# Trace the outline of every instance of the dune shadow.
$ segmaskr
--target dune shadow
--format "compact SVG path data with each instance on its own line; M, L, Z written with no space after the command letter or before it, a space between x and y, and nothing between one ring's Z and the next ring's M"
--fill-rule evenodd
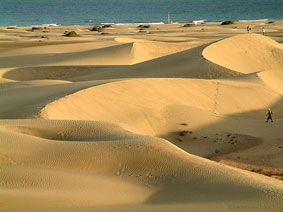
M178 204L183 203L190 204L194 204L207 203L205 204L214 203L223 203L223 201L228 202L226 203L237 201L245 201L249 200L248 196L252 200L259 198L261 196L256 189L247 189L247 186L239 184L228 182L219 183L213 182L208 182L204 179L193 180L187 179L187 183L171 183L169 176L166 183L170 186L165 186L160 190L146 200L145 204L162 204L165 202L171 204Z
M186 177L179 173L174 173L174 176L169 175L164 177L161 189L147 199L146 203L151 204L160 204L167 202L171 204L178 203L223 203L223 201L227 202L248 201L253 201L261 199L263 195L266 195L257 188L239 183L238 184L227 181L219 182L212 182L214 179L209 180L201 177L194 179L189 176ZM283 97L269 107L274 108L274 123L265 123L266 118L265 114L268 108L259 110L254 110L228 115L220 120L210 124L208 124L196 130L196 131L203 132L212 131L220 133L230 132L240 133L247 136L247 140L250 136L257 136L262 137L269 136L282 138L283 136L282 128L283 120ZM245 142L252 144L245 147L249 148L252 146L257 146L259 142L252 142L248 141ZM188 149L183 149L181 144L177 146L187 152L189 152ZM169 135L159 135L163 138ZM176 141L172 142L167 140L175 145ZM281 114L277 118L276 114ZM190 119L186 123L190 124ZM178 175L181 175L180 179L178 179ZM251 176L246 175L247 179Z
M28 67L16 68L3 74L3 78L20 81L39 80L61 80L76 81L80 80L73 80L76 78L83 77L90 74L101 75L112 70L116 70L125 69L126 66L119 65L115 66L109 65L105 65L89 66L84 65L80 66L40 66ZM84 81L87 81L87 77L86 77ZM103 77L95 77L98 79ZM108 78L103 78L106 79Z

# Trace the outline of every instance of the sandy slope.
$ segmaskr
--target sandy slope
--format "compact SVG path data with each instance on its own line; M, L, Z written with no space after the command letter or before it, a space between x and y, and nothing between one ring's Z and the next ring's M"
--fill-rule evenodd
M69 211L224 211L239 210L250 211L260 207L273 212L282 210L283 194L283 163L282 152L283 148L282 55L282 45L270 38L255 34L231 36L245 32L245 23L236 23L237 28L230 26L220 27L218 22L189 28L178 25L154 26L142 33L134 26L116 26L106 30L105 35L93 34L86 26L76 30L83 36L78 38L64 38L60 34L75 27L56 27L48 29L47 35L49 40L42 41L41 32L30 32L27 27L13 30L0 29L3 46L0 51L1 75L0 94L0 167L0 209L6 211ZM267 107L273 108L275 120L272 124L264 122ZM278 21L268 33L276 39L283 30ZM256 30L266 23L248 23Z
M246 111L260 110L248 117L258 121L260 113L265 113L265 109L272 103L278 101L282 95L264 86L253 83L245 83L241 82L233 83L229 81L221 80L214 81L210 80L174 79L145 79L133 80L115 82L86 89L48 104L41 112L41 116L48 119L96 120L107 121L126 124L131 129L140 133L156 135L163 128L167 129L171 125L179 119L173 117L184 118L181 122L189 122L194 128L202 126L206 123L210 123L210 119L222 118L226 115L240 113ZM199 109L198 115L195 115L194 119L190 118L191 109L181 111L181 107L194 108ZM204 115L208 119L198 123ZM275 112L281 114L281 111Z
M2 166L5 171L1 176L6 185L2 191L3 199L2 209L27 209L63 207L117 205L130 204L144 202L144 204L183 204L188 206L192 203L205 203L200 208L205 209L210 208L208 202L218 202L218 206L213 209L228 207L227 203L223 203L223 198L238 204L255 204L260 200L276 209L283 198L282 193L283 187L281 182L259 175L221 165L186 153L164 140L132 134L113 124L98 122L64 121L47 121L20 120L16 121L1 121L1 138Z

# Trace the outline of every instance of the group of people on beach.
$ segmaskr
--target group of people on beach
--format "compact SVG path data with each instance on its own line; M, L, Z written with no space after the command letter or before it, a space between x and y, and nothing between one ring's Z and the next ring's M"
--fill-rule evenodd
M262 35L265 35L266 30L265 27L262 27ZM251 29L251 28L248 24L247 28L247 32L250 33Z

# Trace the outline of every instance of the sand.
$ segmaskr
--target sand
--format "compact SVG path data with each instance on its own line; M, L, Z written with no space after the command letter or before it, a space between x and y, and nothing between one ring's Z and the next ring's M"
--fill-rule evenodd
M113 26L105 29L103 33L88 31L92 26L58 26L32 32L30 27L18 27L14 29L0 28L0 169L0 211L42 211L46 212L125 211L248 211L260 210L276 212L282 210L283 194L283 102L283 48L282 44L283 22L278 20L271 24L266 21L256 22L237 22L233 25L223 26L218 23L209 23L184 28L182 24L154 25L148 29L140 31L136 25ZM274 123L266 123L266 112L269 107L274 111ZM71 38L62 36L64 32L75 30L81 36ZM267 28L266 36L261 35L261 26ZM247 34L246 25L252 26L252 33Z

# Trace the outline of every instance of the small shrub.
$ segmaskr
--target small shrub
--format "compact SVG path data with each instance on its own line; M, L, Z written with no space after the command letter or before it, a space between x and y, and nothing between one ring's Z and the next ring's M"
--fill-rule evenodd
M101 27L106 28L112 27L112 25L108 24L106 24Z
M44 28L38 27L32 27L32 31L38 30L42 30Z
M17 29L17 27L13 26L9 26L5 29Z
M225 21L220 24L222 25L230 25L236 23L234 21L228 20L230 21Z
M95 31L99 32L103 31L103 27L98 25L97 25L93 26L93 28L89 31Z
M182 26L184 27L194 27L196 25L192 23L187 23Z
M66 32L63 34L67 37L79 37L79 35L74 31L69 31L71 32Z
M140 25L137 27L141 30L146 29L148 29L152 26L148 25Z
M267 172L263 174L266 176L267 176L271 177L273 174L271 172Z

